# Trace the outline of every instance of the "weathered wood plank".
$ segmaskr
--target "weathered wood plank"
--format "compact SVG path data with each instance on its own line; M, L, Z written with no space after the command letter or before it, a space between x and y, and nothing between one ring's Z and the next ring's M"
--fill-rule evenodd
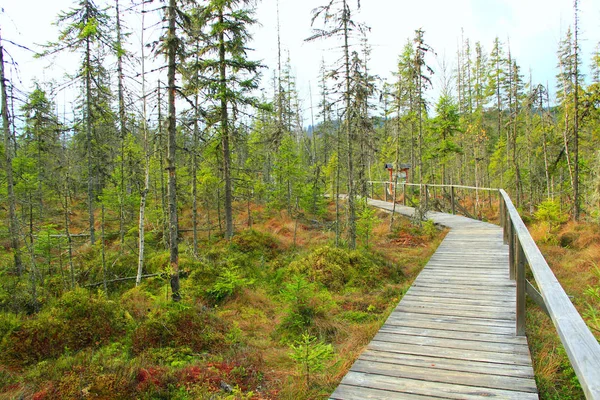
M362 360L379 361L394 364L419 366L431 369L433 374L438 369L455 371L478 372L495 375L510 376L533 379L534 373L532 366L518 365L512 365L475 361L471 361L456 359L448 359L432 356L423 356L408 354L381 352L374 350L367 350L361 357Z
M488 362L492 362L500 364L519 365L529 365L531 361L529 355L519 354L498 353L486 351L457 349L429 346L408 344L404 343L393 343L376 341L372 341L367 348L384 352L432 356L444 358Z
M472 332L458 331L424 328L418 328L406 326L393 326L385 324L380 330L379 333L396 333L408 335L429 337L467 340L510 344L522 346L527 348L528 344L526 338L510 335L506 335Z
M431 397L427 395L419 395L408 393L391 392L387 390L383 390L364 387L341 384L330 397L331 400L396 400L400 399L413 400L424 400L431 399Z
M395 333L382 332L380 331L373 340L383 342L439 347L447 349L453 349L470 350L492 352L501 353L529 355L528 347L507 343L501 343L478 341L469 340L468 338L463 339L449 338L441 338L430 336L418 336Z
M392 314L383 326L402 326L418 328L433 329L441 329L451 331L462 332L485 333L500 335L514 335L514 327L509 325L501 327L496 325L466 324L449 321L442 321L429 318L425 319L416 317L407 319L403 318L402 315L396 315Z
M521 392L536 393L537 389L535 385L535 381L525 378L511 377L487 374L480 372L450 371L448 370L436 369L434 374L430 368L391 364L380 362L363 360L359 360L352 366L351 371L372 374L382 375L390 377L406 379L425 380L432 382L447 383L467 386L472 385L475 380L478 387L494 389L501 389Z
M343 382L347 385L358 386L391 391L390 392L415 394L448 399L479 399L492 397L496 399L508 399L521 400L538 399L537 394L498 389L483 388L475 386L459 385L411 379L397 379L387 376L367 374L359 372L350 371ZM402 399L400 394L396 399Z
M405 305L401 303L396 309L397 311L406 312L426 314L449 316L469 317L476 319L482 315L482 313L475 310L467 310L443 309L432 307L412 305ZM486 314L486 319L492 319L496 324L496 321L506 321L511 322L515 320L515 314L508 311L504 313L500 312L490 313Z
M502 320L483 318L460 316L439 315L435 314L419 313L408 311L399 310L398 307L390 316L386 322L392 321L396 321L401 323L405 320L422 320L436 322L443 322L457 325L458 326L463 325L467 326L472 325L481 326L514 328L515 324L515 321ZM514 331L510 333L514 335Z

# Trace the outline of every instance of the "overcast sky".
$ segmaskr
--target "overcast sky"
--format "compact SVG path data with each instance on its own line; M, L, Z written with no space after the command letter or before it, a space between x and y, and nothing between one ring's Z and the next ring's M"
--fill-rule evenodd
M369 41L373 48L371 66L372 72L384 78L390 77L403 46L419 27L425 29L425 39L437 53L437 59L429 60L435 70L443 58L452 66L455 62L455 56L462 32L473 42L480 41L486 52L490 52L494 37L498 36L506 44L509 40L512 54L527 76L532 69L534 82L553 84L556 73L556 52L559 40L573 20L573 0L430 0L412 1L390 0L361 0L361 9L355 16L356 20L366 23L371 29ZM340 55L336 40L307 43L303 41L311 34L311 11L326 0L280 0L280 12L282 43L284 50L289 52L305 109L310 106L308 95L310 83L316 104L319 69L322 59L332 64ZM74 4L74 0L0 0L0 6L5 10L0 17L3 38L8 39L37 50L36 44L57 39L57 29L52 23L60 11L66 10ZM254 28L254 43L250 45L256 50L250 57L261 60L272 69L264 72L266 83L276 65L277 59L276 12L276 0L264 0L258 4L256 15L261 25ZM24 89L30 89L33 78L42 81L52 78L59 80L64 73L73 73L77 66L77 58L63 55L50 69L46 60L34 60L27 51L21 51L7 44L11 54L19 64L20 75ZM587 70L593 49L600 41L600 0L580 0L580 23L584 64ZM112 0L96 0L98 4L115 4ZM123 9L131 5L131 0L121 0ZM131 19L129 26L135 26L137 22ZM348 0L354 7L357 0Z

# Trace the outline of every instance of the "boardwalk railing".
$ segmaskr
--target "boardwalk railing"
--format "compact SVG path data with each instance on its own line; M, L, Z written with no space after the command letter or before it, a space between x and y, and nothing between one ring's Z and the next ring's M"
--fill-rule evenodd
M396 183L387 181L368 181L371 198L378 198L385 201L393 201L394 198L406 206L415 206L422 203L425 208L442 212L446 211L454 215L459 214L475 219L482 219L482 211L491 210L496 200L498 189L457 185L424 184L412 183ZM466 193L475 194L467 197Z
M370 182L373 194L375 186L384 185L386 200L391 201L390 193L401 190L398 185L402 185L402 195L394 194L405 206L409 197L406 192L408 187L418 187L420 201L430 201L430 189L435 188L449 192L450 207L452 214L456 214L457 209L467 216L474 218L467 209L459 204L455 190L475 190L477 198L480 191L489 193L489 199L483 198L492 206L492 193L499 193L499 210L500 224L503 228L504 242L509 245L509 270L510 278L516 281L516 335L521 336L525 335L525 300L526 294L550 316L587 399L600 399L600 345L579 314L555 276L534 241L507 193L503 189L480 188L465 186L412 184L408 183ZM526 280L525 267L528 264L539 290ZM476 201L473 214L478 215Z
M600 345L579 314L551 270L507 194L504 190L499 190L500 196L500 218L504 231L504 241L509 245L510 275L512 279L516 279L517 289L517 335L525 335L525 293L529 294L531 298L545 310L551 318L587 398L592 399L600 399ZM525 278L525 262L529 266L539 289L539 293Z

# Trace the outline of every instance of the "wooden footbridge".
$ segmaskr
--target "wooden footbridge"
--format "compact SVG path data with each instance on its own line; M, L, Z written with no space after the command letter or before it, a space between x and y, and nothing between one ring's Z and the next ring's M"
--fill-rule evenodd
M505 192L500 190L501 227L462 216L438 212L427 212L427 219L452 229L376 336L356 361L330 399L475 399L486 398L509 399L537 399L538 395L525 330L525 293L529 294L552 318L587 398L600 400L600 346L575 309L538 250ZM378 200L370 200L370 205L409 216L416 211L412 208ZM525 264L530 266L540 292L525 279Z

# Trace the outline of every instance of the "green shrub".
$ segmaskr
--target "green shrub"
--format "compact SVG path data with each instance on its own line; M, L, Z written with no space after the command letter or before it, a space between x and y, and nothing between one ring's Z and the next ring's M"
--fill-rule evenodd
M331 290L340 291L351 280L354 268L349 252L345 250L335 247L325 246L315 250L303 259L291 263L289 267L292 273L307 276L310 281L319 283Z
M11 313L2 313L0 316L0 343L4 337L10 334L19 327L21 323L21 319L18 315Z
M190 347L194 352L211 351L217 351L224 346L226 336L228 328L224 321L218 318L214 314L200 306L189 307L182 304L170 303L166 308L154 312L134 331L132 341L133 352L139 353L147 349L166 347Z
M244 278L239 274L235 268L226 268L221 273L211 288L207 289L207 294L213 299L218 302L222 301L227 298L232 296L242 288L252 285L255 281Z
M299 372L305 376L307 388L310 384L310 376L323 371L325 367L325 363L333 357L333 349L331 344L326 344L318 340L307 333L302 335L301 339L290 346L291 350L290 358L296 362Z
M90 347L99 347L124 334L126 329L127 321L124 311L116 303L109 300L102 294L93 294L83 289L77 289L62 296L53 307L44 311L36 316L23 322L20 327L5 337L1 346L1 358L11 365L25 365L49 358L55 358L67 351L76 351Z
M335 304L332 299L330 293L324 290L319 291L315 284L307 281L304 277L297 275L292 278L291 282L285 284L281 294L283 299L286 304L285 316L281 324L278 329L279 333L284 341L297 338L311 327L316 319L325 319Z
M247 253L257 252L269 259L274 258L280 251L281 246L278 240L272 235L252 229L247 229L238 233L233 237L232 242L234 248L242 252Z
M569 217L566 213L561 212L560 208L560 204L556 201L549 199L539 204L537 209L534 215L537 221L547 222L553 227L559 225L567 221Z

